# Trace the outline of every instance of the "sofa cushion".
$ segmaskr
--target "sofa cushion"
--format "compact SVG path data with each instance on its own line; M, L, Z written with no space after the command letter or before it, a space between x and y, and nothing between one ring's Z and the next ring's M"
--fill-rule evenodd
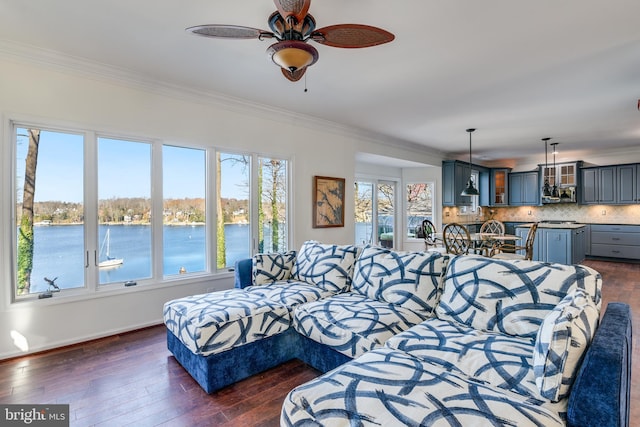
M533 368L533 357L534 343L532 339L516 337L498 333L481 331L453 322L448 322L435 318L431 318L389 339L384 346L406 352L412 356L441 367L456 374L471 378L476 381L537 399L541 398L535 379Z
M287 280L291 278L291 274L296 257L296 250L283 253L264 253L254 255L252 259L252 276L254 285L261 285L283 280Z
M598 311L590 297L581 289L577 289L567 295L558 305L544 320L537 334L533 359L536 382L542 396L554 401L567 397L582 358L594 335L598 323L599 315Z
M442 277L449 257L433 252L400 252L378 247L366 247L361 254L355 264L352 291L371 298L397 305L429 315L434 311L439 296Z
M207 355L220 352L281 333L290 327L291 319L289 310L283 305L269 299L256 297L242 289L233 289L222 291L182 298L165 303L163 313L165 326L195 355Z
M421 360L401 351L383 348L374 350L319 377L297 387L288 394L283 404L280 426L497 426L565 426L566 401L558 403L534 399L504 390L498 389L448 371L441 367Z
M323 244L313 241L307 241L302 246L297 255L292 274L292 277L297 280L304 281L314 284L328 291L337 292L347 291L351 285L353 268L359 251L357 247L352 245L339 245Z
M415 325L426 319L426 314L409 310L403 307L368 298L362 295L353 293L343 293L321 300L299 306L294 312L293 319L293 327L301 334L315 341L328 346L350 357L356 357L374 348L381 347L390 337Z
M244 289L256 298L267 298L277 303L284 305L291 311L298 305L314 301L334 295L334 293L309 283L292 280L275 282L270 284L253 286Z
M601 286L602 282L600 274L588 267L577 265L550 264L541 262L518 260L500 260L476 256L460 256L450 261L444 280L444 289L436 310L437 317L444 320L453 321L481 330L498 332L535 339L538 330L544 319L564 297L567 293L577 288L583 289L592 298L599 310L601 303Z

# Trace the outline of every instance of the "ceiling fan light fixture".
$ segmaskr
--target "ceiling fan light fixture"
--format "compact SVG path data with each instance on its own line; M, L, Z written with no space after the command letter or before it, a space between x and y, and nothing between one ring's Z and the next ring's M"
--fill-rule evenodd
M312 46L302 41L294 40L284 40L271 45L267 50L267 54L272 60L276 64L282 68L291 72L294 72L314 64L318 60L319 56L318 51Z
M268 47L266 52L273 62L280 66L282 73L287 80L294 82L299 80L304 76L307 67L314 64L319 58L318 51L305 42L312 41L328 46L342 48L362 48L375 46L393 41L395 37L392 33L377 27L360 24L340 24L327 26L316 30L316 21L308 11L312 0L274 0L277 10L270 15L267 22L272 31L267 31L255 28L235 25L220 24L200 25L185 29L193 34L206 37L229 39L254 39L261 40L274 38L280 41Z

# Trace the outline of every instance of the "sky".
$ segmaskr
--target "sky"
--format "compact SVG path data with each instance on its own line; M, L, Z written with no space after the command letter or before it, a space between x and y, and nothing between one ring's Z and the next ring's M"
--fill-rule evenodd
M42 131L40 139L36 181L36 201L53 201L82 202L83 196L83 135L57 132ZM138 197L150 197L151 185L150 173L151 153L151 144L103 138L98 139L98 190L100 199ZM163 149L163 193L165 198L201 198L205 196L205 151L165 145ZM235 183L248 181L245 177L247 172L239 165L223 161L222 197L246 198L246 193ZM22 188L24 180L25 160L28 148L28 139L26 129L18 129L17 160L17 185Z

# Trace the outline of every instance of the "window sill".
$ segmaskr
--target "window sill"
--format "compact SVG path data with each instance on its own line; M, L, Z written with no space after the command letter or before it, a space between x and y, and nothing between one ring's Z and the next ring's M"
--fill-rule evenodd
M224 281L229 279L233 280L234 275L233 271L226 271L226 272L211 274L193 275L188 278L180 277L171 277L160 282L154 282L150 280L144 281L139 281L137 285L133 286L126 286L122 283L103 285L93 290L85 288L64 290L58 292L54 292L52 297L48 298L38 298L39 294L35 294L16 298L9 303L9 308L19 309L34 306L46 306L79 302L134 293L149 292L183 286L196 286L201 285L206 287L202 292L211 292L223 289L217 282Z

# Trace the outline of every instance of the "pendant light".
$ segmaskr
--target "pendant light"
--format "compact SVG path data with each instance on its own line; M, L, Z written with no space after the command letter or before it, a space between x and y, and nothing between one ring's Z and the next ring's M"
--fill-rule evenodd
M461 196L475 196L480 195L478 191L474 186L472 175L472 147L471 134L477 129L473 128L465 129L469 134L469 179L466 188L462 191Z
M551 191L551 198L557 201L560 197L557 184L556 163L556 158L557 150L556 145L557 147L558 143L552 143L553 151L553 160L554 180L554 184Z
M548 149L548 141L552 138L546 137L541 139L544 141L545 145L545 161L544 176L543 197L551 197L551 188L549 182L549 178L548 159L547 155Z

